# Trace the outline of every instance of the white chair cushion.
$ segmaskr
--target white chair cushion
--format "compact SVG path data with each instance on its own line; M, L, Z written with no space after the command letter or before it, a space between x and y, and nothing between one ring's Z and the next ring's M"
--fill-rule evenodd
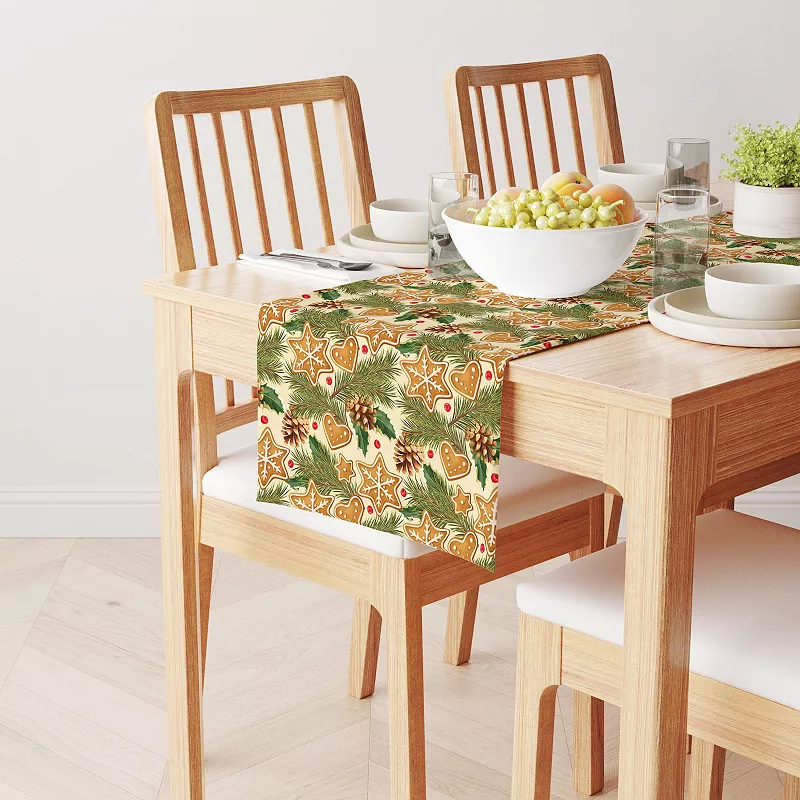
M254 444L236 450L220 458L219 464L204 475L202 484L203 494L293 524L396 558L411 558L430 552L432 548L393 534L291 507L257 502L257 450ZM498 505L499 526L504 527L592 497L603 492L606 487L602 483L538 465L527 461L501 456L500 501Z
M732 511L722 510L698 517L695 556L690 670L698 674L800 710L800 531ZM521 584L517 590L518 605L522 612L616 645L623 644L625 542L559 567L532 581Z

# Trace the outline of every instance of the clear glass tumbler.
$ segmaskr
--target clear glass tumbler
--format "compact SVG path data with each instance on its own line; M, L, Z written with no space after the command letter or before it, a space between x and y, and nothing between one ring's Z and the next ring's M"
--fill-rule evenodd
M707 262L710 224L709 215L710 194L707 189L699 187L679 186L662 190L658 192L654 241L653 287L655 296L686 288L704 285Z
M429 267L434 268L460 261L461 257L454 245L447 229L442 213L447 207L466 201L475 202L478 197L478 177L475 173L441 172L430 175L429 196Z
M697 186L710 190L710 140L699 138L672 138L667 141L666 166L666 186Z

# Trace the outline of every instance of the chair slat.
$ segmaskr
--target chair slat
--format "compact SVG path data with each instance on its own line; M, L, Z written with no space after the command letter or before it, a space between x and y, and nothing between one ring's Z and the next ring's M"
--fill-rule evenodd
M531 188L538 188L538 182L536 172L532 142L524 85L518 82L516 89L522 129L524 138L530 185Z
M496 191L495 177L486 117L485 107L482 90L482 87L475 87L475 93L478 107L480 128L481 132L484 154L485 165L489 188L489 195L493 195Z
M502 139L508 185L515 186L515 180L512 156L503 96L502 87L498 85L494 87L495 96Z
M316 122L314 108L312 103L304 103L304 111L313 165L320 212L325 238L326 245L332 246L335 242L333 231L328 197Z
M213 266L218 264L213 232L201 158L198 142L194 115L186 115L185 119L197 194L200 211L209 266Z
M236 258L242 253L242 242L231 174L221 114L213 112L212 119L218 150L229 220L232 239Z
M568 77L564 79L566 87L575 152L578 171L582 174L586 175L586 168L577 105L573 77Z
M275 134L278 147L287 209L291 230L293 244L294 248L302 248L302 237L299 224L299 219L292 177L282 113L280 106L273 106L272 111Z
M262 242L265 252L272 250L270 233L263 188L250 110L246 109L241 111L241 115L252 179L258 219Z
M230 380L226 380L225 384L226 392L226 406L230 408L235 406L235 402L234 383Z
M548 83L547 81L539 81L543 111L547 127L548 143L551 165L551 171L554 173L560 170L557 148L557 144L554 127L552 113Z

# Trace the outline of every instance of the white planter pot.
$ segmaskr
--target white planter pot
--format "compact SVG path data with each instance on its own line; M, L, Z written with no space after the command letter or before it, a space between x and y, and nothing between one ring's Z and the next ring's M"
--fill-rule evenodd
M749 185L735 182L733 226L735 232L741 235L762 238L779 239L796 238L800 237L800 188L775 188Z

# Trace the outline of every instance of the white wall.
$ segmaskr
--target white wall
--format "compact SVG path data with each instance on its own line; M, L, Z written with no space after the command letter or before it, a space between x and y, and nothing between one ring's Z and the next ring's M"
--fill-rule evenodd
M402 3L305 0L299 3L180 1L118 3L105 0L6 4L0 42L0 83L4 111L0 134L0 256L2 260L2 390L0 394L0 535L155 534L157 501L151 310L139 287L141 278L161 271L141 116L144 99L160 90L239 86L342 74L353 76L361 91L378 194L423 195L427 173L447 168L449 157L441 84L445 72L460 64L514 62L604 52L612 64L627 159L659 160L668 135L709 136L716 156L730 144L726 133L733 121L792 121L798 111L798 81L793 59L800 16L796 2L748 2L588 3L496 2L406 0ZM796 495L780 495L796 512Z

